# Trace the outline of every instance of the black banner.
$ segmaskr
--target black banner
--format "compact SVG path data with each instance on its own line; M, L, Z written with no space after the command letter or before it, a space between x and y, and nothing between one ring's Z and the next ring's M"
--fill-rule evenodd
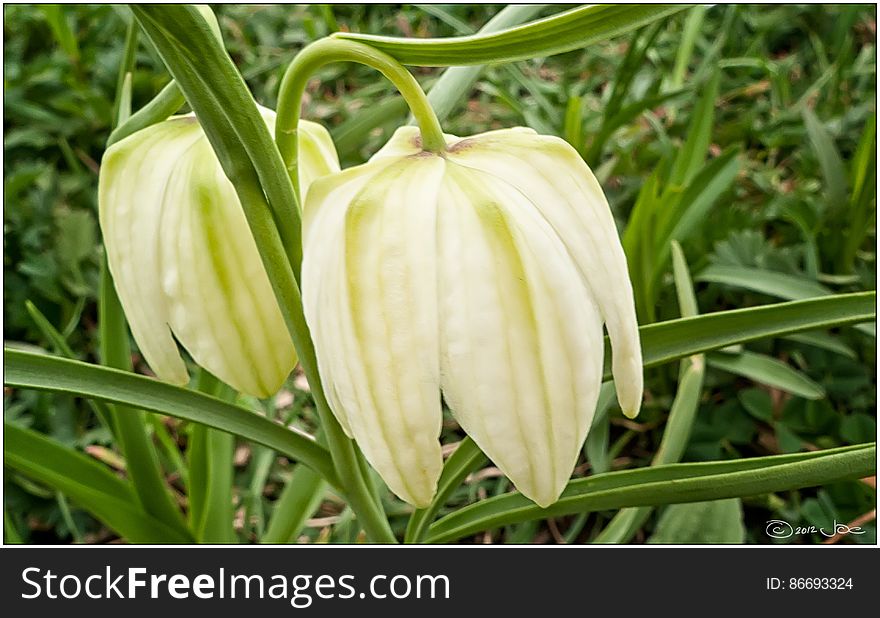
M453 610L513 611L517 617L532 612L583 615L608 608L626 612L670 612L676 615L712 615L720 609L784 609L788 615L800 610L836 611L873 598L876 590L878 548L812 547L785 548L567 547L362 547L304 546L250 547L102 547L50 548L6 546L0 552L0 601L3 607L24 612L75 609L91 612L206 608L211 611L221 606L279 614L327 611L381 611L383 616L426 615Z

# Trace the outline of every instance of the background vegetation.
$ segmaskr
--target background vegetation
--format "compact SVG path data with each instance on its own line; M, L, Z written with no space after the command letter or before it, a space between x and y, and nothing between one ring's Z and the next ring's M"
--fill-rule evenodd
M673 283L673 257L683 258L695 280L697 310L707 312L876 287L876 15L874 6L703 6L672 16L631 35L555 57L486 68L474 88L446 117L444 129L462 135L519 124L564 137L584 155L605 186L629 256L641 324L678 317L682 313ZM96 214L96 181L103 148L110 129L128 12L120 6L15 6L4 8L4 339L56 351L60 343L47 338L41 315L59 331L78 359L96 358L96 298L102 252ZM693 430L680 459L687 461L748 457L862 443L876 438L876 356L873 324L763 341L709 355ZM219 6L215 7L228 49L260 103L273 107L283 69L302 45L337 30L420 37L465 34L479 29L501 6ZM874 480L867 479L752 498L681 513L674 507L649 511L627 537L633 542L772 542L764 530L769 519L830 530L833 522L858 522L867 533L839 538L840 543L876 542ZM307 95L305 117L323 122L333 133L344 165L358 164L375 151L407 115L386 81L367 68L335 65L324 70ZM645 411L634 423L613 410L593 427L578 474L648 465L656 452L680 374L671 366L647 371ZM30 542L110 542L116 535L59 494L7 468L4 487L5 538ZM89 406L75 398L25 391L4 391L5 420L38 430L123 472L126 464ZM260 535L291 472L288 463L268 449L239 442L234 448L234 527L236 539L247 542ZM475 542L591 542L614 512L506 526L471 539ZM305 542L352 542L359 538L349 510L328 490L295 538ZM190 425L158 417L153 424L170 485L184 488ZM307 383L295 374L273 402L239 401L312 431L315 427ZM140 47L132 83L134 109L151 99L169 79L156 53L145 41ZM507 480L487 466L455 493L450 504L462 504L511 489ZM418 77L427 90L442 71L416 68ZM460 441L461 430L448 418L443 443ZM783 542L812 543L828 540L820 534L795 535ZM388 514L404 515L409 507L387 496Z

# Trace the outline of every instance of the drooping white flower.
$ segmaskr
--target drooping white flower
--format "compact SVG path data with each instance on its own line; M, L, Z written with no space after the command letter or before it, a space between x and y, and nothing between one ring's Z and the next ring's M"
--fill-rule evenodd
M180 384L188 382L188 374L174 338L187 350L195 362L241 392L265 398L277 391L296 363L295 351L236 193L194 115L174 117L140 131L111 146L103 157L99 182L99 216L110 270L123 308L138 346L152 370L163 380ZM322 126L302 120L299 143L301 196L316 178L339 170L337 155L329 134ZM274 127L275 112L260 108L271 132Z
M367 164L319 179L306 198L302 284L305 315L314 339L323 385L335 416L397 496L421 508L432 500L441 468L441 394L457 421L523 494L543 507L556 501L568 481L592 419L602 380L604 321L613 345L613 371L621 408L630 417L637 415L642 397L642 362L632 291L624 255L607 201L591 170L565 141L520 128L490 132L463 139L447 135L447 151L438 154L422 151L418 128L402 128Z

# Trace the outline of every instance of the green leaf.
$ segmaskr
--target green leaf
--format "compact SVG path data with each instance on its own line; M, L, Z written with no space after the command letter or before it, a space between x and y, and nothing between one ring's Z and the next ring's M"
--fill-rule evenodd
M470 93L474 84L484 70L486 66L454 66L448 68L433 85L428 93L428 99L438 118L441 122L454 110L456 105ZM480 34L487 34L497 32L519 24L532 18L544 9L546 5L508 5L501 10L480 29Z
M544 510L520 494L508 493L470 505L440 519L431 526L427 541L435 543L449 542L484 530L525 521L619 508L693 502L751 496L863 477L874 472L877 445L873 444L804 453L703 463L674 464L607 473L570 482L559 501Z
M694 7L688 14L684 26L683 31L676 55L675 62L669 84L669 89L675 89L680 87L684 82L685 75L691 60L696 41L707 9L706 5L700 5Z
M237 540L233 526L233 502L234 468L233 464L234 436L199 424L191 428L187 449L189 461L190 496L190 526L197 541L207 543L232 543ZM198 391L228 401L235 397L234 391L202 368L198 377Z
M620 35L689 7L674 5L644 5L596 5L580 7L543 19L496 33L433 39L398 38L352 33L337 33L331 36L365 43L390 55L403 64L425 66L459 66L514 61L548 56L582 48Z
M829 295L832 291L813 280L784 273L748 267L712 264L699 273L696 278L699 281L712 282L742 288L780 298L794 300Z
M312 515L320 504L327 487L323 479L308 467L298 465L294 469L281 494L276 503L268 528L259 542L264 543L288 543L295 542L297 536L304 526L308 517Z
M809 332L805 333L799 333L785 336L783 339L812 346L834 352L851 359L856 359L857 355L853 349L839 338L824 332Z
M686 361L682 361L678 386L659 447L652 461L651 466L675 463L680 460L689 442L695 418L699 409L705 372L704 355L695 355ZM653 509L649 507L636 507L620 510L593 541L595 543L627 543L647 520ZM672 241L671 245L674 277L681 314L687 317L698 315L698 307L684 253L677 241Z
M430 506L424 509L416 510L410 518L405 535L405 543L418 543L422 541L434 517L452 493L470 473L482 466L487 461L486 457L472 439L466 437L449 457L445 463L441 473L436 494Z
M742 503L738 498L713 501L669 505L663 512L658 521L656 530L647 541L648 544L742 544L745 540L745 527L743 521Z
M614 382L606 381L601 386L592 423L584 445L584 453L589 463L593 474L603 473L610 470L612 461L609 445L610 420L609 409L616 396Z
M153 517L137 506L137 501L130 485L117 477L108 469L87 456L65 447L42 435L9 423L4 423L5 442L4 464L63 493L129 541L135 543L192 543L191 537Z
M155 446L149 434L145 412L136 407L116 406L109 405L110 414L138 500L147 512L186 534L186 524L166 484ZM105 257L102 266L99 294L99 341L102 362L107 366L124 371L131 371L132 365L128 331L123 310L112 281L108 265Z
M716 71L702 89L702 93L695 105L687 134L687 139L679 150L673 165L668 184L672 187L683 187L690 183L704 164L711 140L714 123L714 109L720 83L720 71Z
M708 364L712 367L726 371L807 399L821 399L826 395L822 386L805 375L779 360L765 355L746 351L740 354L729 354L721 353L713 354L708 357Z
M832 295L831 290L813 280L784 273L748 267L712 264L695 277L699 281L714 282L735 287L739 287L771 296L792 300L797 300ZM871 336L875 336L874 325L864 324L855 328Z
M839 432L841 437L849 443L859 443L865 440L869 440L877 435L876 419L866 414L860 413L852 413L842 419Z
M658 249L655 264L655 278L665 267L670 249L670 240L684 242L701 229L705 222L710 210L718 199L732 184L739 170L738 147L733 147L724 152L704 167L689 184L678 200L671 204L667 204L668 213L661 213L657 243Z
M763 389L757 388L742 389L738 393L738 399L743 406L751 415L759 420L769 423L773 422L773 403L769 393Z
M844 164L831 136L812 110L808 107L804 106L802 114L809 139L818 157L825 184L828 206L833 209L842 207L846 203L847 193L847 176Z
M644 367L652 367L697 353L764 338L782 336L797 332L834 327L875 320L876 293L872 291L838 295L707 314L695 317L667 321L640 327ZM604 374L606 380L611 378L610 363L606 363ZM610 344L606 341L606 350L610 349Z
M73 62L78 62L80 57L80 53L76 37L71 27L63 5L55 4L48 4L40 6L56 40L61 48L70 58Z
M326 449L309 437L281 426L248 410L213 397L161 382L147 377L76 361L11 349L7 347L4 351L5 373L4 382L7 386L65 393L130 406L207 425L269 447L285 455L312 467L332 484L337 485L335 471Z

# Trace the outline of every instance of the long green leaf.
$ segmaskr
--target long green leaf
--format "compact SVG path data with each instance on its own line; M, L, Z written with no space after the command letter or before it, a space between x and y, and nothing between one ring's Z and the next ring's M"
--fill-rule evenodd
M378 36L354 33L337 33L332 36L365 43L390 55L403 64L425 66L458 66L522 60L553 55L585 47L620 35L687 8L679 5L643 5L596 5L579 7L544 19L496 33L437 39L419 39Z
M405 543L416 543L421 542L425 535L431 522L439 510L453 492L471 472L483 465L487 460L485 456L475 442L468 437L461 441L456 449L449 457L445 463L439 480L436 494L429 507L415 511L410 518L405 535Z
M110 405L111 415L114 421L120 448L126 459L127 470L136 492L138 500L147 512L185 533L186 529L185 522L166 485L155 447L149 434L145 412L137 407ZM99 298L99 329L101 356L104 365L124 371L130 371L132 366L128 332L124 314L113 284L105 258L102 268Z
M321 477L305 466L297 465L294 470L281 495L277 501L268 528L259 543L288 543L295 542L296 536L304 526L308 517L312 514L319 505L326 490L326 484Z
M595 511L637 506L652 506L758 495L868 476L875 472L876 444L864 445L804 453L704 463L674 464L602 474L570 482L557 503L543 510L519 493L509 493L470 505L440 519L431 526L427 541L435 543L449 542L484 530L526 521Z
M470 93L473 86L485 68L482 64L475 66L458 66L448 68L433 85L428 93L428 99L438 118L442 122L454 109L457 104ZM501 10L480 29L480 35L501 31L524 22L532 18L544 9L546 5L509 5Z
M209 543L231 543L237 541L233 525L233 503L234 467L233 462L234 436L199 424L192 428L188 443L187 454L189 459L190 497L190 526L198 542ZM230 402L235 396L235 392L203 368L198 375L198 391Z
M803 106L802 113L805 127L811 143L817 155L825 184L828 206L833 209L840 209L846 202L847 192L847 176L844 164L839 152L829 132L809 107Z
M711 366L787 392L798 396L813 400L825 397L825 392L822 386L780 360L762 354L746 351L739 354L731 354L717 353L709 356L707 363Z
M715 73L702 88L702 93L694 108L691 122L688 128L687 139L678 152L670 175L669 182L672 187L687 185L703 166L711 140L712 130L714 126L714 109L720 83L720 70Z
M11 349L7 347L4 351L5 376L4 383L8 386L64 393L132 406L210 426L269 447L316 470L332 484L339 485L327 450L307 436L294 432L248 410L213 397L161 382L147 377L76 361Z
M875 320L876 293L872 291L830 296L713 313L690 318L684 318L640 327L644 366L649 367L659 365L694 354L770 337L776 337L798 332L830 328ZM605 379L611 379L610 364L605 364Z
M41 7L45 17L59 45L72 61L78 62L80 58L80 52L76 36L71 28L66 11L66 7L60 4L46 4Z
M700 272L696 277L697 281L711 282L743 288L780 298L794 300L829 295L831 290L812 280L806 278L779 272L765 270L751 267L731 266L712 264Z
M678 49L672 74L669 80L669 89L673 90L681 87L684 82L684 78L691 60L696 41L707 9L706 5L697 5L688 14L684 24L683 31Z
M4 464L63 493L129 541L136 543L184 543L193 542L191 537L155 518L140 508L130 485L117 477L105 467L85 455L65 447L42 435L10 423L4 423L5 444L4 453Z

